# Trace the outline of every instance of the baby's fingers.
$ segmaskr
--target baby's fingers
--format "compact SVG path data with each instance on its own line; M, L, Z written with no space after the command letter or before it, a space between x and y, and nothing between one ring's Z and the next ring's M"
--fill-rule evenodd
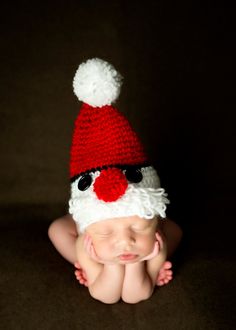
M142 259L140 260L142 261L146 261L152 259L157 256L157 255L159 251L159 244L157 240L154 245L154 248L152 252L148 255Z
M163 249L163 240L160 234L158 233L160 232L156 232L155 237L156 235L156 240L158 241L160 249Z
M86 234L84 238L84 247L88 255L93 259L94 259L94 260L99 262L99 259L95 251L92 240L90 236Z
M84 238L84 247L86 251L89 255L91 255L92 241L91 237L90 236L86 234Z

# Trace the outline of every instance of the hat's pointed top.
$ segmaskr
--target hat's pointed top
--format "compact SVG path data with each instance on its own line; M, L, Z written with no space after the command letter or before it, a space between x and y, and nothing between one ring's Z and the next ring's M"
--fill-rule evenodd
M119 95L122 82L122 77L115 69L111 64L105 61L98 58L93 58L79 65L73 80L73 87L75 95L77 96L79 100L90 105L94 107L101 107L105 105L109 105L116 101Z

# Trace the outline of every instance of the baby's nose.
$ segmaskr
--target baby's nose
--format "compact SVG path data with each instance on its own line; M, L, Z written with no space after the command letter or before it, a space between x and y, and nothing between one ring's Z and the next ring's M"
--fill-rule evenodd
M123 231L117 234L116 238L116 242L117 246L121 247L129 252L132 247L132 246L135 242L135 238L131 231L128 229L124 229Z
M123 196L128 186L128 184L127 180L125 176L121 170L117 168L109 168L101 171L101 173L96 179L94 183L94 190L98 198L98 199L102 200L106 202L111 202L115 201L121 197L122 196Z

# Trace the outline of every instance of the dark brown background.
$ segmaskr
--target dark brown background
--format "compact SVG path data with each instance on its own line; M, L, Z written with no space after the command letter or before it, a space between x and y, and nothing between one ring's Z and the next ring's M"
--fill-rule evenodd
M0 182L1 228L1 310L4 329L90 329L94 327L108 329L234 329L235 319L233 297L235 292L234 237L233 233L235 190L235 123L232 114L236 111L232 101L233 91L233 50L234 46L233 23L233 9L220 2L206 1L193 4L189 2L149 1L139 4L134 1L12 1L1 6L1 65L0 136L1 178ZM172 201L167 214L181 225L186 235L182 247L177 255L175 280L167 287L157 291L149 301L132 306L121 303L113 306L102 305L89 297L87 290L77 285L73 278L73 270L53 249L47 237L47 228L51 220L66 212L69 193L68 169L71 138L73 127L80 105L72 91L72 79L79 64L90 57L99 57L112 63L125 78L123 88L117 106L129 119L140 136Z

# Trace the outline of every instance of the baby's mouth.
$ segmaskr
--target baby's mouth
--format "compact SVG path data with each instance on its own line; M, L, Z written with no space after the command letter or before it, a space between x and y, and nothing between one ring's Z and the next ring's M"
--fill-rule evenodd
M120 262L121 261L130 261L134 260L139 256L135 254L127 253L129 254L123 254L119 255Z

